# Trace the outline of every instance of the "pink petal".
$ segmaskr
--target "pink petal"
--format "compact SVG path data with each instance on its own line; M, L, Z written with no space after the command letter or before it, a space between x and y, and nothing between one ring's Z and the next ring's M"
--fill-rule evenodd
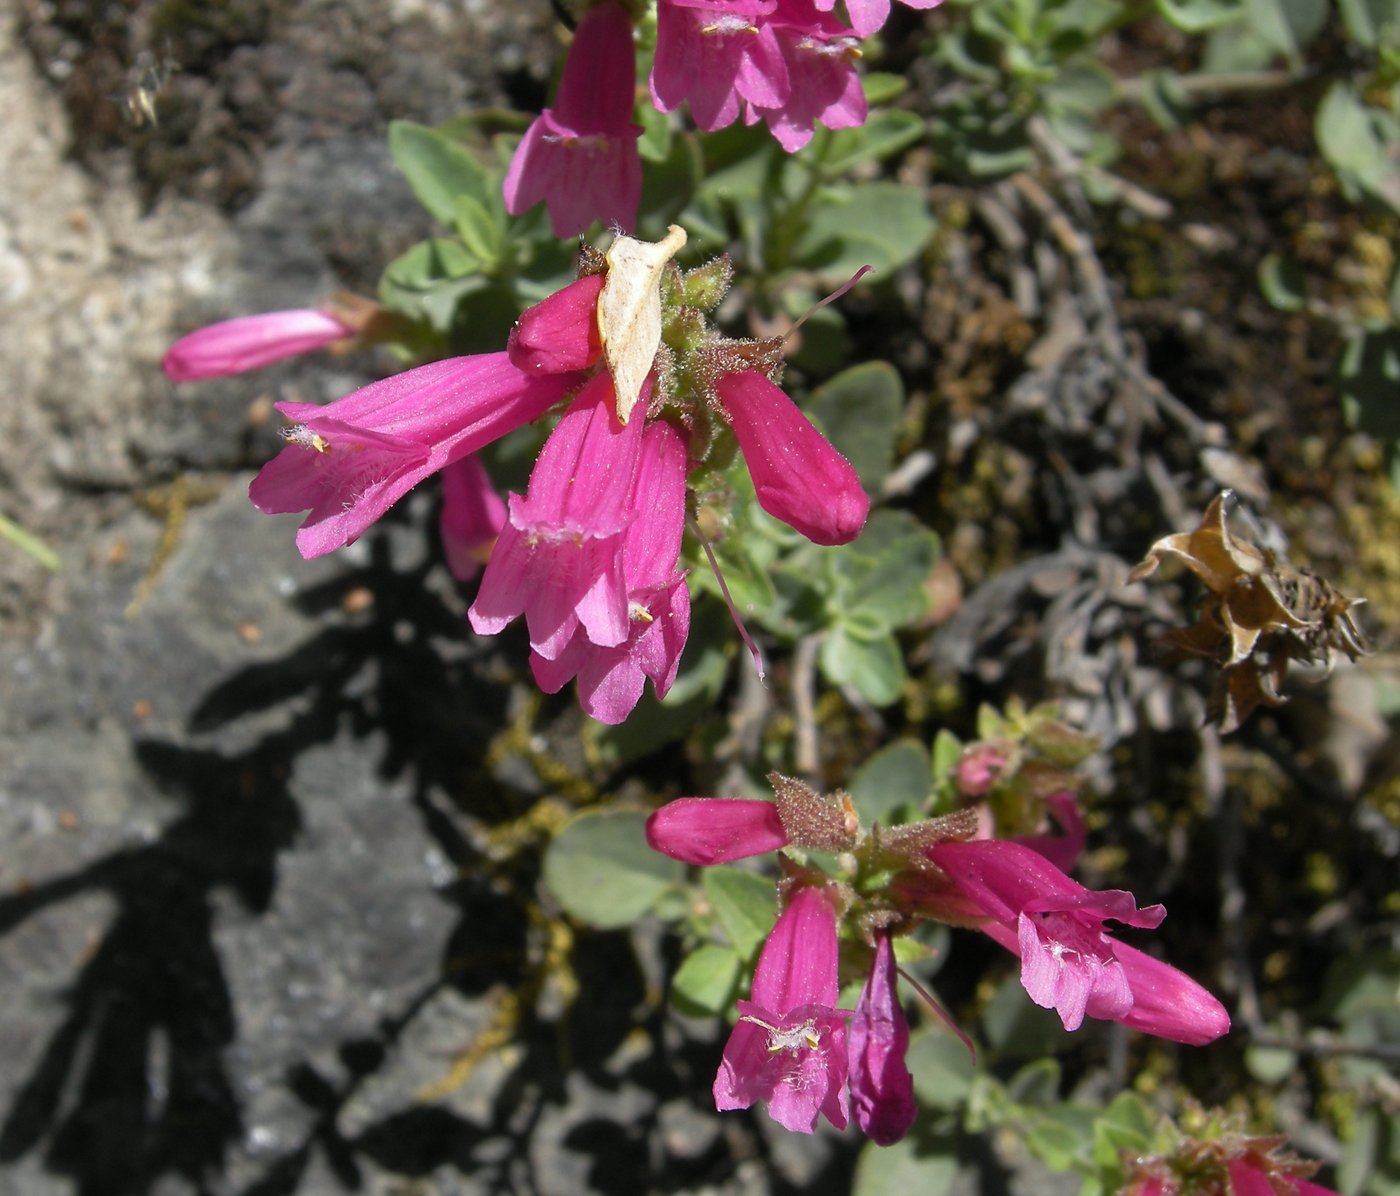
M1126 944L1114 943L1114 954L1122 967L1133 994L1133 1008L1118 1020L1130 1027L1155 1036L1199 1047L1215 1040L1230 1031L1230 1017L1221 1003L1200 985L1180 971Z
M458 581L469 581L481 571L490 549L506 520L506 507L478 456L470 454L447 466L442 472L443 505L439 521L439 531L449 569Z
M511 363L527 374L562 372L589 368L600 359L602 348L597 318L597 302L606 276L600 274L581 278L524 312L511 330L507 350Z
M202 328L176 341L163 357L162 369L175 382L240 374L288 357L299 355L354 336L356 332L330 314L318 310L296 309L235 318Z
M514 154L502 188L508 213L519 214L541 201L546 203L555 237L566 238L581 234L595 219L629 231L635 224L641 189L641 167L637 141L642 129L630 122L635 90L635 56L630 19L621 6L603 3L587 10L567 55L556 102L533 122Z
M588 382L548 438L532 471L527 496L511 495L508 521L489 563L468 617L478 634L494 634L523 613L530 630L531 647L544 658L557 660L580 625L592 643L609 647L625 642L630 632L630 614L623 565L624 530L637 514L631 503L643 432L643 420L617 423L610 378L604 371Z
M869 510L869 501L852 466L807 420L783 391L758 372L749 371L721 376L714 386L730 418L763 509L818 544L831 545L847 543L860 533Z
M790 842L774 803L766 800L691 797L676 799L654 812L647 821L647 841L654 850L687 863L705 866L745 858L782 848Z
M325 406L301 403L277 404L284 415L302 425L288 446L263 468L248 490L254 505L268 512L310 510L296 538L302 555L311 558L352 542L391 505L424 478L549 410L579 378L574 373L531 378L510 365L505 352L439 361L374 383Z
M835 1006L838 995L837 968L838 961L835 914L825 889L805 887L795 893L780 916L763 948L756 966L751 992L753 1001L769 1009L784 1011L803 1005Z
M917 1114L911 1075L905 1061L910 1032L897 993L897 974L890 936L881 934L871 972L849 1024L847 1034L851 1097L860 1129L879 1145L889 1145L905 1137Z

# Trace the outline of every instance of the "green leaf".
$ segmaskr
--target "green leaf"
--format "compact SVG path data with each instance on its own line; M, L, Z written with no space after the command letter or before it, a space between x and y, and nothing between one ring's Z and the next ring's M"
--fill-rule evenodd
M1018 977L1012 975L1002 982L984 1011L983 1026L988 1044L1002 1054L1011 1058L1028 1058L1043 1059L1066 1047L1068 1041L1058 1017L1054 1012L1034 1005L1021 987Z
M487 287L489 280L479 273L481 262L457 241L449 238L434 238L414 246L389 265L381 279L379 289L381 301L392 310L415 320L425 320L439 333L447 333L452 327L459 302L472 293Z
M1037 1107L1049 1106L1058 1101L1061 1081L1061 1067L1054 1058L1042 1058L1026 1064L1016 1072L1006 1085L1008 1095L1015 1103Z
M1092 1110L1068 1105L1060 1105L1045 1110L1043 1114L1033 1120L1025 1137L1027 1148L1053 1171L1061 1172L1085 1163L1090 1152L1094 1126Z
M955 1140L950 1133L936 1134L917 1125L914 1132L886 1148L868 1142L860 1153L854 1178L853 1196L885 1196L897 1192L916 1193L920 1196L941 1196L950 1191L959 1174Z
M817 208L793 251L794 262L815 271L827 285L839 285L867 264L881 277L918 256L932 236L936 226L923 191L894 183L874 182L851 189L841 202L829 202Z
M1245 0L1248 27L1268 46L1273 55L1282 56L1292 68L1297 69L1302 65L1301 51L1319 31L1326 19L1328 8L1326 0Z
M459 196L467 195L485 203L492 189L486 172L471 154L442 133L430 127L406 121L392 121L389 128L389 148L395 163L424 207L444 225L452 225L456 212L456 202Z
M1306 306L1306 275L1297 263L1276 253L1269 253L1261 262L1259 268L1259 284L1266 300L1281 311L1294 312L1303 310Z
M1138 95L1144 109L1159 127L1167 131L1174 131L1184 126L1191 116L1191 102L1181 86L1177 74L1166 70L1148 70L1141 75Z
M1008 722L994 707L987 703L983 703L978 707L976 723L977 738L981 740L996 739L1006 735L1009 728Z
M867 104L873 113L875 109L888 104L909 89L909 83L904 75L889 72L871 71L862 76L861 82Z
M1394 27L1400 23L1392 0L1338 0L1338 9L1349 37L1360 45L1368 49L1375 49L1382 39L1383 31L1387 26Z
M930 792L930 768L928 754L921 743L910 738L886 745L865 761L848 782L848 790L864 826L868 827L877 821L890 826L892 813L901 809L913 811L922 806Z
M505 227L499 215L475 197L467 194L459 194L455 200L452 225L467 250L480 260L483 269L489 270L500 262L505 244Z
M730 942L743 958L751 958L771 930L776 919L776 897L774 879L741 869L722 865L705 868L701 878L702 887L718 921Z
M934 739L931 764L931 772L935 783L951 773L961 758L963 747L961 740L952 732L946 728L940 728Z
M713 944L704 944L686 958L675 973L672 982L672 993L689 1013L718 1015L723 1013L732 1005L741 974L743 960L733 949Z
M1278 1084L1296 1071L1299 1059L1297 1052L1282 1048L1250 1045L1245 1050L1245 1065L1251 1076L1260 1082L1266 1084Z
M1383 440L1400 440L1400 329L1388 328L1383 330L1363 330L1354 334L1346 344L1339 367L1339 382L1345 413L1350 424Z
M832 135L822 162L823 175L831 179L866 161L878 161L892 156L916 142L924 135L925 123L922 117L906 110L871 107L871 115L864 125L858 128L840 130Z
M938 537L905 511L876 511L858 540L842 549L833 561L847 583L831 603L853 630L858 617L862 626L872 627L867 639L874 639L874 629L908 626L928 614L928 577L938 560Z
M897 700L906 677L902 656L897 642L890 633L873 640L859 638L849 633L845 626L836 626L823 641L820 654L820 663L823 674L833 685L850 685L875 706L890 705Z
M1244 17L1244 6L1241 0L1157 0L1157 9L1169 23L1184 32L1192 34L1204 33Z
M1349 201L1357 202L1364 196L1386 205L1394 212L1400 213L1400 155L1392 151L1400 140L1400 120L1390 113L1366 104L1354 89L1345 83L1336 83L1329 90L1318 109L1315 121L1315 132L1320 150L1337 176L1344 194Z
M667 890L684 881L685 865L650 849L645 838L646 813L630 810L589 810L571 819L551 842L545 854L543 872L545 882L571 916L601 929L625 928L650 911Z
M920 1107L950 1111L959 1110L968 1099L978 1068L966 1045L948 1030L940 1026L929 1026L912 1035L906 1058Z
M852 464L868 494L877 495L891 466L899 421L904 409L905 397L901 380L894 368L886 362L870 361L845 370L816 391L807 407L832 442Z

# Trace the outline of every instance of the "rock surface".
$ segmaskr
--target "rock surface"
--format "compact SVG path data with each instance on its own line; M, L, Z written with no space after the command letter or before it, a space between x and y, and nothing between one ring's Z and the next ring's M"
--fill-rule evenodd
M657 1030L657 977L639 977L624 939L602 935L589 949L588 1010L569 1017L540 966L533 872L513 875L472 841L473 808L522 813L540 795L500 781L511 768L487 757L509 704L498 664L464 634L463 602L423 542L432 496L414 496L404 519L333 558L308 564L294 553L293 520L257 517L245 499L250 473L277 445L268 400L335 397L373 376L374 359L298 361L246 378L174 388L157 368L165 347L183 331L231 314L314 304L338 286L370 290L383 262L428 227L384 150L387 119L440 120L469 104L505 103L510 88L541 92L554 58L546 8L368 1L220 6L170 42L181 67L156 99L163 123L138 130L120 120L121 81L167 51L156 39L177 5L130 4L85 27L86 7L60 3L0 17L0 318L7 396L0 406L0 512L57 551L57 572L0 540L0 970L7 977L0 1028L0 1189L36 1196L534 1191L641 1190L674 1146L693 1181L722 1149L691 1076L684 1089L627 1045L640 1018ZM449 1073L505 1011L521 1022L508 1049L485 1050L468 1076Z

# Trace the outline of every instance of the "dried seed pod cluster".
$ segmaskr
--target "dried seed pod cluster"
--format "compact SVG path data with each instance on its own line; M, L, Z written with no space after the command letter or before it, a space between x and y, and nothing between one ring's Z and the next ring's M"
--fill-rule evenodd
M1166 558L1177 559L1202 580L1208 591L1201 603L1198 621L1191 626L1169 631L1161 639L1178 657L1197 656L1212 660L1221 668L1209 700L1208 717L1228 733L1242 724L1258 705L1280 706L1285 700L1280 691L1290 662L1321 663L1330 668L1338 651L1353 660L1368 651L1351 611L1365 599L1348 599L1317 573L1290 564L1272 552L1230 535L1225 508L1233 492L1226 490L1213 500L1196 528L1159 539L1129 575L1130 582L1149 577Z

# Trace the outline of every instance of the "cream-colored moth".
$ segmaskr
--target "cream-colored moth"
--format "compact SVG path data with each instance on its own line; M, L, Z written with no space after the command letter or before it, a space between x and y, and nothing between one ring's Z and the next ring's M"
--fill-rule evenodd
M661 310L660 281L665 266L687 242L686 232L678 226L670 225L666 237L654 244L619 235L604 255L609 268L598 301L597 318L604 356L614 382L618 420L625 425L640 398L642 385L653 364L661 342Z

